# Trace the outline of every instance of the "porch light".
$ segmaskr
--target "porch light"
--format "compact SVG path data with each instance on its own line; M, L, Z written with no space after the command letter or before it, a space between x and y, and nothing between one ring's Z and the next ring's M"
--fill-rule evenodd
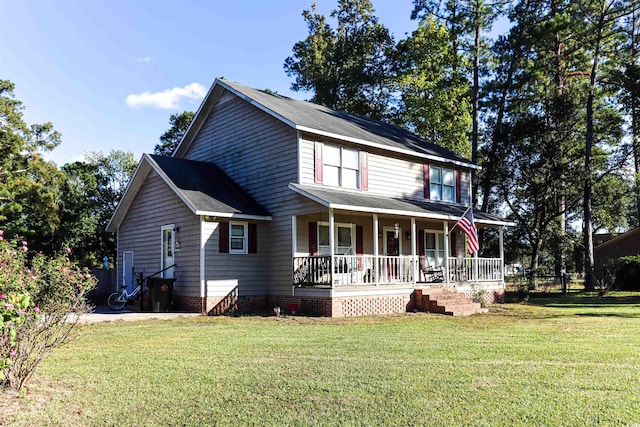
M399 223L396 222L394 225L395 233L394 237L397 239L399 236Z

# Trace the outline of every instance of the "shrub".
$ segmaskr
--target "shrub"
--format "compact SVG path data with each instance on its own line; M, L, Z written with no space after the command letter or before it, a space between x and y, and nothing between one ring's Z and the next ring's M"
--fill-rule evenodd
M26 241L8 242L0 230L0 388L19 391L49 351L67 342L80 314L88 312L90 308L85 299L87 292L95 287L96 281L86 270L79 268L69 261L66 254L52 258L48 258L41 254L30 254Z
M617 266L615 278L615 287L620 290L625 290L636 291L640 290L640 255L628 256L620 258Z

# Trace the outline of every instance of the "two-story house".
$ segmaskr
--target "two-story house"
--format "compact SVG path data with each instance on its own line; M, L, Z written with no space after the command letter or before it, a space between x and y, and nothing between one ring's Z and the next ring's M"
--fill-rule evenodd
M471 202L471 177L476 165L401 128L222 80L215 80L172 158L145 154L107 228L118 235L118 283L133 287L135 271L148 275L164 269L162 276L175 277L174 300L182 308L209 313L223 313L232 308L287 306L300 312L342 316L403 312L414 307L416 293L434 286L451 287L468 293L473 285L500 299L504 289L502 228L508 223L498 217L473 210L476 226L498 229L500 256L494 259L467 255L465 235L455 225Z

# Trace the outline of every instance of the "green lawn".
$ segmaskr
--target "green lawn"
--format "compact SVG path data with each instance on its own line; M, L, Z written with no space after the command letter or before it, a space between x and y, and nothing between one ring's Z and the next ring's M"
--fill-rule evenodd
M78 328L73 341L47 358L32 380L25 399L1 398L0 425L139 425L261 425L632 425L640 423L640 297L623 296L604 298L585 297L532 299L529 304L494 306L489 314L456 318L421 313L395 316L348 319L251 317L233 318L223 317L89 325Z

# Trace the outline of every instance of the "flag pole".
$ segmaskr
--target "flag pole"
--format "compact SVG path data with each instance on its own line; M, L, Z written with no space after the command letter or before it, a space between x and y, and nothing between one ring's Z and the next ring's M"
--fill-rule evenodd
M449 229L448 234L450 234L458 225L461 220L467 213L472 207L472 205L470 205L463 213L458 220L454 225L454 226Z

